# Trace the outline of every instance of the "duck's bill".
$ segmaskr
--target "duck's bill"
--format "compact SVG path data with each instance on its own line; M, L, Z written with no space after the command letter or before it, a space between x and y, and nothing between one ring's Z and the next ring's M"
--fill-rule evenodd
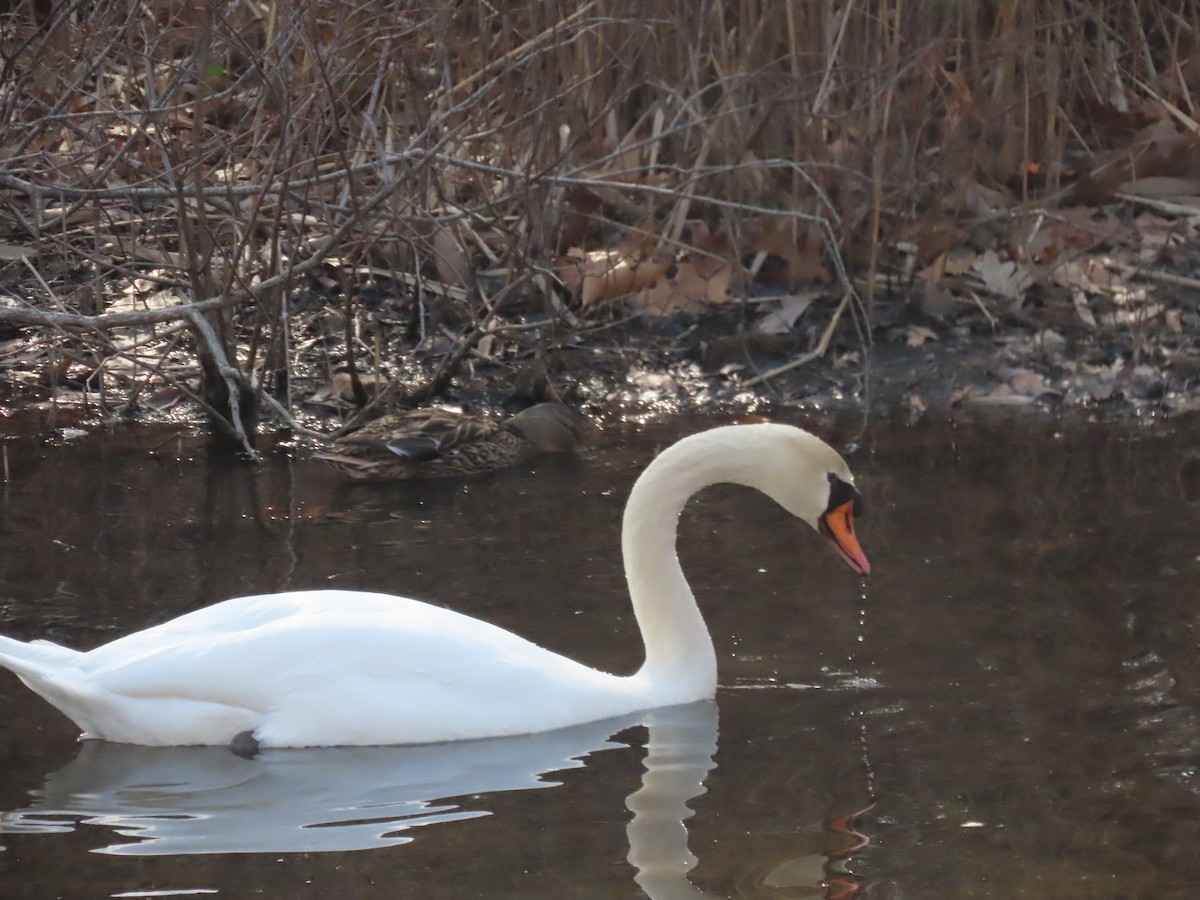
M870 565L856 536L854 528L854 501L848 501L827 511L819 520L819 531L834 547L851 568L864 576L870 573Z

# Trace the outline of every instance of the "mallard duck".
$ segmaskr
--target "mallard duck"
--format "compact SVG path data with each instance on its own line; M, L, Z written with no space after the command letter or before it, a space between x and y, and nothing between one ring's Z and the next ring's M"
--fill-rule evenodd
M621 543L632 606L645 646L645 662L633 676L612 675L547 650L496 626L439 606L397 596L342 590L309 590L227 600L81 653L47 641L24 642L0 637L0 664L73 720L87 737L150 745L228 744L241 755L252 755L261 747L406 744L462 740L546 731L649 709L713 698L718 684L715 647L676 556L677 519L691 495L710 484L729 482L755 487L821 533L859 574L871 570L853 528L862 504L846 462L823 441L795 427L765 423L722 427L689 436L660 453L634 484L624 514Z
M336 440L333 450L316 453L315 457L328 462L355 479L398 480L472 475L506 468L543 453L569 453L577 449L589 422L583 417L561 403L543 403L531 407L501 422L441 408L427 408L385 415Z

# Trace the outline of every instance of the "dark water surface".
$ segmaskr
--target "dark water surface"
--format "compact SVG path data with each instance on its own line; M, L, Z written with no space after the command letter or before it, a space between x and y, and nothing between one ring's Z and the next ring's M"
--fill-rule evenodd
M247 762L220 748L146 749L76 741L73 726L3 671L0 678L0 898L191 896L490 898L866 897L871 898L1198 898L1200 893L1200 423L1180 421L1136 427L1006 422L873 426L849 457L870 508L860 533L875 570L865 597L859 580L804 526L745 488L713 488L688 507L680 554L718 644L722 688L716 702L527 738L435 747L274 751ZM657 448L698 423L608 430L595 451L464 484L349 486L319 464L275 454L258 470L214 459L196 439L118 431L54 447L33 439L7 442L9 481L0 487L0 632L88 647L231 595L311 587L372 588L430 599L497 623L599 667L632 672L641 651L626 598L618 551L619 514L632 479Z

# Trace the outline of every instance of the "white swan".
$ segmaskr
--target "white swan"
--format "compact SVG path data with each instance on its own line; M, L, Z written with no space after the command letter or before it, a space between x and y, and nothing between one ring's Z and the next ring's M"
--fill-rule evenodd
M301 591L228 600L81 653L47 641L23 642L0 636L0 663L84 730L84 737L148 745L232 744L236 752L253 753L260 747L408 744L532 733L715 696L715 649L674 552L677 519L690 496L710 483L735 482L759 489L826 536L855 570L866 575L870 567L853 531L861 501L844 460L824 442L800 429L773 423L721 427L689 436L661 453L634 484L623 518L622 547L633 608L645 642L646 663L630 677L605 673L549 651L486 622L419 601L382 594L335 590Z

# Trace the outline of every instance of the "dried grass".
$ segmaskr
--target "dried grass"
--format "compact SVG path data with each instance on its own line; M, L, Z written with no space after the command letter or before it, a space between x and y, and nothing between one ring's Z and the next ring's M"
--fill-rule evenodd
M431 320L467 336L496 312L480 284L523 282L551 320L572 323L554 286L555 257L573 248L593 251L647 233L665 248L686 246L695 220L734 235L782 221L819 224L836 271L843 257L873 286L885 236L977 217L979 189L1012 205L1046 204L1083 183L1118 183L1138 166L1117 154L1141 125L1169 114L1180 128L1194 127L1193 85L1198 83L1200 3L1004 0L999 2L622 0L428 3L333 0L270 4L244 0L53 5L24 0L0 12L0 238L13 256L32 252L42 281L8 293L7 322L35 322L34 311L103 316L116 302L171 295L177 303L204 301L211 341L197 332L196 351L208 373L203 401L226 411L230 386L249 399L261 384L287 398L298 291L319 275L350 296L382 280L411 293L424 340ZM64 319L75 353L127 361L123 397L169 375L165 345L114 339L113 320L96 319L90 332ZM181 320L167 309L141 322ZM235 371L218 372L222 350Z

